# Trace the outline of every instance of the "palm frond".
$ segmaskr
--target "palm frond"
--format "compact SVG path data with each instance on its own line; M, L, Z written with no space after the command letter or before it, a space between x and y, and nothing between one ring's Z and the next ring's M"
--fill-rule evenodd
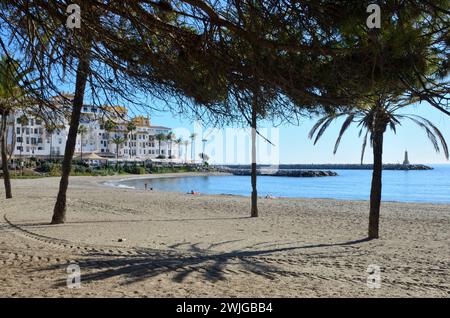
M407 118L414 122L414 123L420 127L425 130L426 133L428 138L432 144L434 148L437 153L440 153L440 149L438 141L432 130L423 122L421 120L423 119L419 117L420 119L415 118L412 116L405 116L405 118Z
M365 156L365 150L367 145L367 141L369 132L369 130L366 130L366 134L365 134L362 146L361 159L361 164L363 164L364 154Z
M414 121L414 117L417 121L417 122L421 122L426 128L427 135L434 145L435 142L432 140L436 140L436 144L438 139L442 147L446 159L449 159L449 148L445 138L442 133L432 122L427 119L420 116L414 115L408 115L407 118ZM435 146L436 151L439 153L440 151L439 147ZM430 137L430 133L432 137L431 139ZM420 125L418 125L422 127L424 126Z
M329 126L333 121L336 118L332 117L330 118L328 118L321 127L319 131L317 132L316 137L314 141L314 145L316 145L319 140L322 136L323 134Z
M351 124L352 123L355 116L355 114L350 114L344 122L339 133L339 135L336 142L333 153L336 154L337 151L344 133L346 133L345 132Z
M390 128L394 133L395 135L396 133L396 124L392 121L390 121L389 124Z
M314 125L309 134L309 138L312 139L316 133L316 136L316 137L314 141L314 145L316 145L318 141L329 126L333 121L341 116L347 115L349 114L348 112L344 112L344 113L329 115L322 118ZM317 135L316 132L318 128L320 128L318 132L317 131Z
M312 139L314 135L317 130L324 122L330 118L330 116L324 116L323 118L319 119L316 123L312 128L309 133L308 136L309 139Z

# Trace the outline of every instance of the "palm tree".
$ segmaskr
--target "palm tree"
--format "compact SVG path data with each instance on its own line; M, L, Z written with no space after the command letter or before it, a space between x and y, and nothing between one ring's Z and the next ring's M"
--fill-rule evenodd
M202 158L203 163L205 162L204 158L206 154L205 155L205 150L206 144L208 140L205 138L203 138L202 141L202 153L204 156Z
M53 135L56 129L57 129L56 125L51 124L47 124L45 127L45 129L47 133L50 137L50 159L52 159L52 155L53 141Z
M80 146L81 144L80 150L81 152L80 159L83 160L83 136L87 133L87 129L86 126L82 125L80 125L78 129L78 134L80 134Z
M107 133L107 137L108 151L109 149L110 133L115 130L117 126L115 122L109 119L104 123L104 128Z
M23 171L22 156L23 149L24 135L25 128L24 127L28 125L28 117L24 114L18 118L18 122L21 126L21 140L20 151L19 155L21 168L21 175L23 175Z
M158 155L161 155L161 142L166 140L167 136L165 134L161 133L160 133L155 136L155 137L158 142Z
M131 121L127 123L127 131L130 135L131 138L133 133L137 128L137 127L135 123ZM129 141L130 154L130 158L132 154L131 148L132 150L132 145L131 147L132 141ZM128 139L131 140L132 140L132 138Z
M1 157L6 199L12 198L12 194L9 169L8 164L7 141L8 123L8 118L15 109L19 107L19 102L20 100L24 101L24 97L27 93L20 85L25 79L30 70L20 71L19 66L17 62L3 56L0 60L0 113L1 117L0 136Z
M181 157L181 146L184 142L184 141L181 137L177 139L176 138L175 143L178 147L178 157L182 158Z
M116 146L116 160L118 160L119 154L119 146L125 142L126 140L127 139L123 137L119 137L117 136L111 139L111 140Z
M373 170L370 200L370 209L368 239L379 238L379 221L381 200L382 184L382 164L383 142L384 134L388 127L395 133L397 128L402 120L409 120L424 130L428 138L431 142L436 152L440 152L439 142L447 159L449 158L449 152L447 144L442 134L434 124L425 118L416 115L404 114L397 114L397 111L410 104L401 104L397 102L388 102L380 98L373 106L363 109L358 109L344 110L334 114L327 115L322 118L314 125L309 134L310 139L315 137L314 144L316 144L326 130L333 121L339 118L346 117L338 136L334 149L334 153L336 153L343 135L352 123L357 123L360 128L359 136L364 134L361 157L361 164L363 160L368 138L373 149Z
M170 156L168 156L169 158L172 157L172 143L176 137L174 133L173 132L169 132L166 136L166 140L167 140L169 144Z
M185 148L185 163L187 163L187 153L188 145L190 144L189 140L185 140L183 141Z
M194 162L195 158L195 138L197 137L197 133L192 133L189 138L191 139L191 158Z

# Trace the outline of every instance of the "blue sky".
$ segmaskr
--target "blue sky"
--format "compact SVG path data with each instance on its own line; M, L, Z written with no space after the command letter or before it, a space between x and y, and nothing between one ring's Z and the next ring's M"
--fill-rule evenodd
M361 151L362 141L358 136L358 130L355 126L347 131L336 155L333 155L334 143L343 121L338 121L330 126L325 134L315 147L307 137L309 131L318 118L310 119L304 118L300 126L285 126L279 127L278 149L280 163L359 163ZM403 161L404 151L408 150L411 163L449 163L443 154L436 154L433 147L422 129L409 122L405 121L398 129L396 135L390 131L385 134L384 163L398 163ZM404 113L420 115L432 121L442 132L450 145L450 118L436 110L424 102L423 104L409 107ZM176 118L170 113L155 113L151 116L153 125L164 125L175 129L182 127L185 132L183 137L187 138L187 130L194 131L194 123L190 121ZM371 148L367 148L364 163L372 163ZM201 141L197 141L195 153L199 153L201 148ZM239 147L248 148L248 142ZM260 148L265 141L260 140ZM187 151L190 155L190 147ZM270 128L267 124L263 126Z

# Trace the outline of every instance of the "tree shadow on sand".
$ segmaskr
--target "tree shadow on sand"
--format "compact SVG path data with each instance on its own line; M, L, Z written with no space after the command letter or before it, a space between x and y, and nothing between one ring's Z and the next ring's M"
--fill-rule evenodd
M235 250L228 252L211 252L212 248L229 242L214 243L208 249L200 249L197 244L189 243L185 251L165 250L134 249L131 256L124 253L91 253L84 256L75 263L80 266L83 282L101 281L120 276L124 279L121 286L143 281L150 278L167 274L172 275L172 282L182 283L190 275L195 273L200 275L202 279L213 282L225 280L225 275L240 274L254 274L269 279L274 279L278 276L303 276L298 270L294 272L281 266L279 262L271 262L263 257L279 252L327 247L354 245L370 241L366 238L342 243L320 244L315 244L292 247L277 248L261 250L254 250L251 245L244 250ZM68 264L63 265L58 264L49 266L43 270L65 269ZM56 287L65 286L66 280L57 283Z

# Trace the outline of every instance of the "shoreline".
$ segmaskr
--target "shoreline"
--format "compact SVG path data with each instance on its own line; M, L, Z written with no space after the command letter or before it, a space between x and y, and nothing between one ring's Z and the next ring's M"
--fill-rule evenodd
M133 176L122 178L118 180L117 176L111 176L108 178L116 177L110 180L101 181L97 184L104 187L120 189L128 189L136 191L145 191L147 190L126 186L121 187L121 186L113 182L119 183L125 181L131 181L145 179L147 179L181 178L211 176L237 176L231 173L219 172L208 173L208 172L186 172L181 173L155 174L148 174L137 177ZM322 197L294 197L274 196L270 199L286 199L315 200L330 200L343 201L368 202L370 198L364 199L346 199ZM382 205L385 203L397 203L404 204L402 203L419 204L430 204L439 206L446 205L450 206L450 202L434 202L410 201L382 200ZM217 194L205 193L200 192L201 195L206 196L216 195L223 196L233 196L246 198L250 198L250 195L226 193ZM186 194L186 192L174 191L167 191L154 189L153 192L171 193ZM259 199L263 199L266 196L258 196ZM100 177L104 179L109 177ZM104 184L106 183L112 183L110 184Z

